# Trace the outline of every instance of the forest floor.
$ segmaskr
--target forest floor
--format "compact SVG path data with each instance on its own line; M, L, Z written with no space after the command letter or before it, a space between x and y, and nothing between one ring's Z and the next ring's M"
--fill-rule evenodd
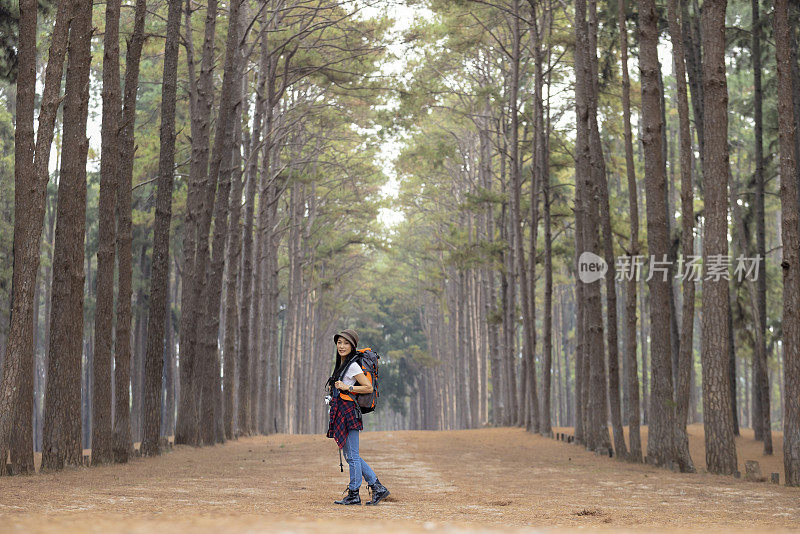
M335 442L320 435L278 435L244 438L219 446L196 449L180 446L158 458L136 458L125 465L69 469L61 472L19 477L0 477L0 532L97 532L118 531L141 533L190 531L194 534L217 532L340 532L379 528L383 534L405 531L469 532L598 529L610 531L800 531L800 489L703 473L702 425L690 426L693 456L700 474L681 474L640 464L632 464L587 452L582 447L531 434L515 427L443 432L415 431L363 432L360 451L392 494L377 507L333 505L347 484L347 464L341 474ZM745 459L760 460L763 473L780 472L783 483L780 434L775 436L775 457L766 459L748 429L736 444L742 472ZM362 500L366 500L366 488L362 486Z

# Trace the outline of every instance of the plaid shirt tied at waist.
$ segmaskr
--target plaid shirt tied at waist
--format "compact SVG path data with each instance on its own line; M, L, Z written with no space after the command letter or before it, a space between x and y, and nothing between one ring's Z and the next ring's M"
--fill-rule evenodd
M339 448L343 447L347 438L349 430L363 430L363 424L361 418L361 414L355 403L351 401L346 401L337 394L331 399L330 406L330 412L329 427L327 433L327 438L334 438Z

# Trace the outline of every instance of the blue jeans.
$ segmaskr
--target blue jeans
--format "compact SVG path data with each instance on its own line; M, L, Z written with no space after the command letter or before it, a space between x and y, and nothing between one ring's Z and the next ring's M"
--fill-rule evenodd
M349 466L350 481L348 487L350 490L356 490L360 488L362 475L368 485L373 485L377 479L375 473L363 459L359 455L359 430L350 430L342 450Z

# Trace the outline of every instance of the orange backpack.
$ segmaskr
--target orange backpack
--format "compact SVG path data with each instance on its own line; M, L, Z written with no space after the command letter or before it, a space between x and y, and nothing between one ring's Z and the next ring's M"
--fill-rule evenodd
M369 347L364 349L358 349L355 357L354 362L359 364L363 372L372 385L374 390L370 393L363 394L349 393L350 394L340 393L341 399L354 401L359 408L362 414L374 411L377 405L377 400L379 396L378 387L378 361L380 356Z

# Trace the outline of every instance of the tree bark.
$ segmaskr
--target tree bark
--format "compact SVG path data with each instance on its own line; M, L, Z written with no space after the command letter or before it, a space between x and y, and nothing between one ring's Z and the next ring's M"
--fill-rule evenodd
M22 0L19 4L19 40L14 157L15 188L14 243L10 325L11 330L6 341L6 355L2 364L4 370L0 406L0 471L5 471L6 458L10 447L15 471L26 473L33 469L32 426L31 419L33 395L33 332L35 319L33 313L36 281L39 265L39 243L43 218L43 192L47 183L41 185L38 192L34 161L35 148L34 135L34 120L36 71L37 2ZM28 210L38 207L37 203L42 205L41 216ZM39 231L34 235L26 235L28 225ZM32 251L25 256L24 243ZM11 432L12 427L17 427L16 433ZM24 288L19 285L24 282L28 284Z
M728 255L727 230L728 197L727 190L729 168L727 138L728 125L727 116L728 99L724 57L725 49L725 11L728 0L707 0L703 6L702 20L703 32L703 89L706 105L704 111L705 144L704 171L705 229L703 241L704 278L702 285L702 344L701 355L703 371L703 404L707 470L712 473L733 474L737 466L735 446L733 436L732 401L730 393L729 330L728 316L730 310L728 277L709 277L708 263Z
M123 111L119 137L119 185L117 189L117 242L118 290L115 332L115 362L114 371L115 397L113 447L114 461L118 463L126 463L133 447L131 435L130 384L131 375L132 275L132 208L131 191L135 145L134 129L141 53L145 39L144 28L146 9L146 0L136 0L134 27L127 45Z
M147 341L144 367L145 381L144 385L143 432L141 450L142 456L152 456L160 454L160 433L162 394L162 377L164 369L164 336L169 274L169 233L171 220L175 149L175 113L177 93L177 76L179 33L182 0L170 0L168 6L162 90L159 165L154 226L154 233L147 328Z
M251 341L251 320L258 305L252 306L253 298L259 285L254 275L253 264L254 254L253 237L258 170L262 125L267 100L266 83L270 57L267 42L267 25L263 22L260 36L262 47L256 90L256 101L253 121L249 160L246 172L244 220L242 238L242 296L239 313L239 339L238 360L239 378L238 401L239 410L238 419L239 434L250 435L254 430L251 424L255 407L251 401L251 391L253 387L252 362L251 353L258 349Z
M597 146L593 147L593 129L596 124L596 108L593 101L592 32L586 21L586 0L575 0L576 62L576 105L578 109L578 131L576 145L576 154L580 162L576 167L576 175L580 181L583 197L581 204L584 238L581 253L588 252L595 255L599 252L598 235L600 220L597 203L600 193L597 178L600 168L602 156L597 153ZM591 450L606 450L611 445L608 434L606 410L607 402L602 310L600 283L583 283L585 347L585 358L583 364L583 393L585 397L584 426L585 445Z
M693 238L694 224L692 177L692 144L691 139L683 44L677 0L668 0L669 29L672 42L673 62L677 88L679 124L681 190L681 230L682 254L685 262L694 256L694 242ZM676 376L677 380L676 396L676 434L675 439L676 457L682 472L696 472L689 451L688 434L686 429L690 391L691 367L693 360L693 335L695 288L695 280L684 273L683 288L683 307L681 317L681 338Z
M598 77L597 39L598 25L596 0L589 0L587 32L588 38L587 58L588 74L589 136L593 187L592 198L599 202L598 210L592 207L591 215L594 221L593 227L603 229L603 254L609 266L606 272L606 329L608 349L608 378L606 374L606 366L605 353L595 356L597 375L593 380L593 395L598 399L597 410L599 446L603 451L611 447L611 440L608 433L609 405L611 409L611 417L615 435L614 439L617 452L623 456L627 455L622 429L619 395L619 357L618 353L615 272L610 266L614 264L613 247L606 170L597 116L599 94ZM602 327L602 302L599 294L600 288L598 284L598 313L601 317L599 323ZM602 342L598 347L599 353L604 353ZM614 393L609 395L609 386ZM600 253L599 242L596 247Z
M539 193L537 185L541 187L544 206L544 261L545 279L544 298L545 302L544 319L542 377L541 399L539 419L539 432L545 436L552 436L551 409L552 353L552 337L553 333L552 318L552 239L549 198L549 165L547 137L549 133L545 128L543 89L544 85L542 39L545 34L549 15L548 8L542 3L542 15L540 21L537 12L537 2L529 0L532 17L531 31L533 44L534 76L534 92L533 143L534 157L531 193L531 203L534 208L532 220L530 260L531 268L531 309L535 308L535 284L536 238L538 234L538 211ZM532 380L535 382L535 372Z
M86 162L88 147L86 132L89 92L89 73L91 61L91 29L92 0L84 0L76 4L70 30L65 91L63 154L59 186L53 272L53 296L49 350L48 378L46 387L42 466L42 470L60 470L66 465L79 465L82 461L81 424L81 398L80 394L83 327L84 274L83 265L86 201Z
M544 295L545 299L544 322L542 396L540 427L540 433L544 436L551 437L553 433L551 422L551 373L553 346L552 339L553 335L552 310L553 291L552 270L552 241L550 197L549 183L550 179L549 172L545 169L543 175L542 188L544 215L544 256L545 284Z
M658 75L659 65L657 53L658 39L657 15L654 0L639 0L640 28L640 67L642 86L642 121L643 129L642 142L645 158L645 175L648 249L652 261L666 262L669 252L669 237L667 233L666 208L666 178L664 168L662 145L662 119ZM674 459L674 445L675 419L673 403L671 323L670 311L671 285L665 273L655 272L651 269L649 274L651 341L650 345L652 384L650 399L650 419L647 458L648 462L657 465L666 465Z
M177 275L172 278L168 277L168 285L167 292L168 296L165 307L165 349L164 353L165 361L164 381L165 385L165 391L164 412L162 422L162 433L164 437L173 435L174 431L175 398L176 388L176 358L174 334L174 326L172 309L173 303L177 302Z
M701 167L704 167L705 150L704 123L703 113L704 107L704 95L702 79L702 59L700 25L698 21L700 17L699 8L696 0L692 0L695 15L690 15L689 6L689 0L680 0L682 19L682 35L685 46L684 54L686 62L688 80L691 92L691 101L701 163ZM702 180L698 180L699 190L702 194Z
M15 214L11 309L0 393L0 465L5 464L6 453L11 445L13 435L19 449L12 456L12 469L14 473L32 472L33 466L32 428L29 434L25 421L31 419L26 415L32 412L34 359L33 332L35 325L33 302L40 259L40 244L49 176L48 167L56 117L60 101L60 89L67 44L70 13L76 6L69 0L61 0L58 5L47 64L35 146L33 134L33 124L35 92L37 2L22 1L20 5L15 143ZM20 431L12 433L11 428L23 424Z
M201 443L199 410L202 378L204 373L210 373L207 363L199 357L198 326L203 317L202 287L205 278L209 226L213 200L213 193L209 193L208 172L211 112L213 97L214 42L218 1L210 0L207 6L203 48L199 77L195 81L192 47L190 4L187 0L186 25L187 61L189 65L192 149L183 240L184 266L183 287L181 307L182 313L180 329L180 370L181 394L175 442L196 446ZM207 216L208 225L203 223Z
M791 49L789 45L791 41L787 0L776 0L773 21L776 46L776 58L778 73L778 118L779 122L781 219L783 254L781 265L783 274L783 346L784 368L784 443L783 448L786 485L800 487L800 307L797 302L800 291L800 242L798 207L798 192L796 179L795 128L793 117Z
M233 182L229 208L230 222L227 238L227 255L226 262L228 271L226 283L224 345L224 371L225 383L223 389L225 396L225 439L232 439L235 435L235 426L238 418L235 412L236 368L237 357L236 334L239 328L239 310L237 288L237 280L240 274L241 236L240 222L241 218L241 201L243 189L240 148L242 144L242 106L238 104L234 125L233 159L231 169ZM244 76L239 92L235 97L240 101L245 93L247 76ZM243 371L239 368L239 375Z
M538 432L539 422L538 398L536 390L534 361L535 349L535 337L532 313L530 306L530 289L524 252L521 206L521 172L519 158L519 123L518 96L520 80L520 34L519 1L513 0L514 15L512 22L512 49L511 56L512 70L509 90L510 122L510 141L509 154L511 166L512 194L512 213L515 238L515 249L514 254L519 275L523 320L523 359L527 366L523 368L523 376L530 382L523 390L523 411L530 420L530 424L523 423L531 430Z
M630 276L626 283L625 310L626 325L625 334L625 375L627 397L629 436L629 446L628 459L637 462L642 460L641 440L639 426L640 413L639 406L639 386L636 337L637 331L636 320L637 284L637 276ZM635 168L633 154L630 101L630 84L628 66L628 37L626 21L626 0L618 0L618 19L620 38L622 81L622 97L626 167L631 233L628 253L633 259L639 255L639 225L638 202Z
M239 0L234 0L230 6L226 54L214 145L209 174L209 196L206 201L206 207L210 209L213 190L220 183L214 204L214 226L211 261L204 285L204 297L202 302L206 303L203 331L199 333L200 354L204 362L202 433L204 443L209 444L222 441L214 425L221 421L220 404L216 399L221 401L220 364L218 347L219 315L228 221L228 205L230 193L231 161L233 148L232 137L232 120L234 109L239 103L234 94L239 95L233 80L237 75L237 59L239 39ZM199 252L207 256L208 228L210 224L210 213L201 228Z
M92 424L92 465L102 465L112 461L112 428L111 367L112 332L114 301L114 261L116 240L115 231L115 213L119 166L118 119L121 112L119 61L119 29L121 0L109 0L106 5L106 23L103 48L104 52L103 67L103 100L101 134L101 150L97 266L97 290L93 371Z
M754 131L755 177L756 254L759 258L759 266L762 267L766 253L765 220L765 197L763 138L763 115L762 111L763 97L761 74L761 28L759 0L752 0L752 49L754 84ZM753 358L755 370L753 396L753 411L754 419L753 428L756 434L756 439L764 440L764 454L771 455L773 451L771 429L769 382L767 373L766 328L766 274L761 267L756 283L756 302L754 303L756 311L756 345Z
M731 291L730 288L735 281L731 280L728 293L730 300L729 312L727 317L728 325L728 335L729 339L728 348L728 357L729 363L728 368L729 376L728 385L729 383L730 410L733 433L734 436L740 436L737 403L737 372L735 343L733 319L733 310L736 299L736 291ZM733 187L732 175L729 170L728 174L730 187Z

